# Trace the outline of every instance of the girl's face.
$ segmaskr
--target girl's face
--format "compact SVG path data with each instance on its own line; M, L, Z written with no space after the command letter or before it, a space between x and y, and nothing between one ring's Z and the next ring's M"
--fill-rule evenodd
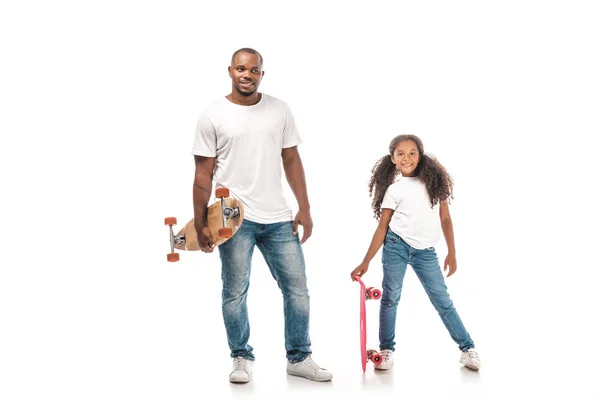
M402 176L407 177L415 176L415 171L420 160L419 152L416 143L411 140L405 140L398 143L390 160L396 165L396 169L401 172Z

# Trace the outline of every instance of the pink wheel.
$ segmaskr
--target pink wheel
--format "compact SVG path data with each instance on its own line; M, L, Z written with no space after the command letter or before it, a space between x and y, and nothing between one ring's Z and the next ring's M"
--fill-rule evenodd
M381 296L381 291L378 289L373 287L369 287L366 294L368 299L370 299L379 300Z
M369 360L372 362L376 365L377 365L381 364L383 360L380 354L377 352L373 350L370 351Z

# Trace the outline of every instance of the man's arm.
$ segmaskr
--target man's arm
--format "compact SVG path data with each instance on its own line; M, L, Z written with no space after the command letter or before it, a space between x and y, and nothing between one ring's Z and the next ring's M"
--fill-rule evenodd
M301 241L302 244L311 236L313 224L310 212L310 206L307 193L306 183L303 165L296 145L292 147L282 149L282 154L283 166L287 180L298 203L299 210L294 220L294 234L297 233L298 224L303 226L303 235Z
M195 223L194 223L198 238L198 242L203 252L212 252L214 245L210 240L210 235L207 226L206 214L208 205L212 191L212 179L215 162L215 158L211 157L194 156L195 164L195 172L193 190L193 203Z

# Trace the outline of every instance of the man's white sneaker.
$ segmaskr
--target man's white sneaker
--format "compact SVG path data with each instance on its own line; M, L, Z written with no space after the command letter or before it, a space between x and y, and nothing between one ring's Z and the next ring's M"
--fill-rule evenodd
M235 383L248 383L251 379L252 373L252 369L253 361L246 359L242 357L237 357L233 359L233 369L229 376L230 382Z
M393 364L393 351L391 350L383 350L379 352L382 359L382 361L379 365L375 365L375 369L380 370L388 370Z
M466 351L462 352L461 358L460 359L460 363L473 370L478 371L481 366L481 362L478 353L472 348Z
M306 378L310 380L322 382L324 381L328 381L332 379L332 373L324 369L319 367L312 359L309 354L303 361L295 363L290 363L288 360L287 369L287 374Z

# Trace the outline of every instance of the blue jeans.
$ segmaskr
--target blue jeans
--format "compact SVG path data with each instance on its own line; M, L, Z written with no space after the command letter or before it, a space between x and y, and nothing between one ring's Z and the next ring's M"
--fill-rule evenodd
M251 267L251 261L255 246L260 250L272 274L283 294L286 357L291 362L299 362L311 354L309 332L309 301L304 258L298 235L293 235L293 221L269 224L261 224L245 220L232 238L218 247L222 266L222 311L232 358L239 357L254 360L253 349L248 343L250 331L247 309L247 296Z
M441 318L452 338L458 345L461 351L473 348L474 344L464 326L449 296L442 272L438 260L434 247L421 250L415 249L409 245L396 234L388 229L384 244L382 261L384 274L382 286L383 290L380 307L380 326L379 337L381 350L388 349L394 351L394 344L397 307L401 295L402 285L408 263L411 265L424 288L431 302Z

